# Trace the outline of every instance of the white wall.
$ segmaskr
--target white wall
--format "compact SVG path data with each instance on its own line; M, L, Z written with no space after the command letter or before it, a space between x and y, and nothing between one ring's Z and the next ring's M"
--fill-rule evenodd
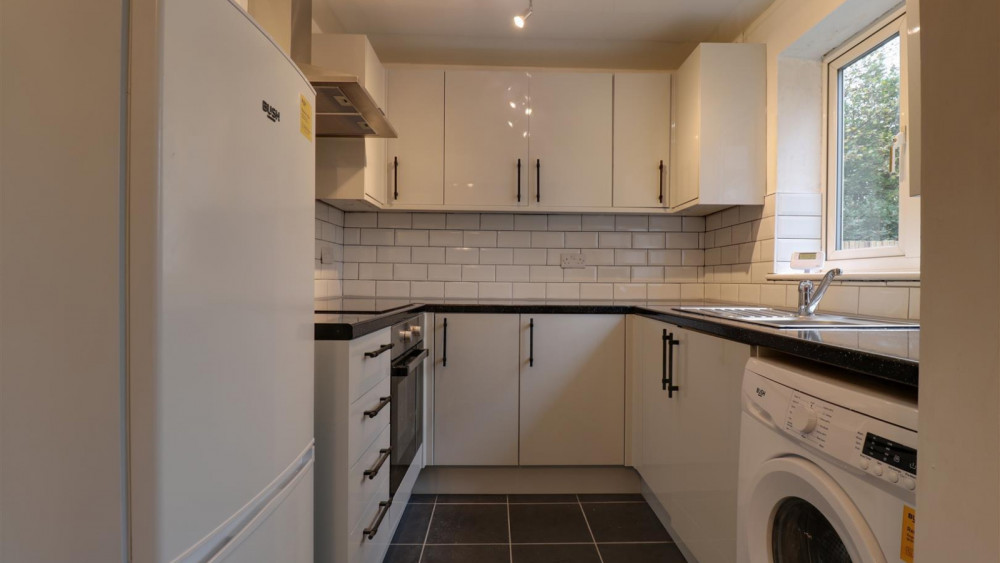
M918 498L916 556L918 563L950 561L997 561L1000 550L1000 348L1000 294L997 287L1000 276L1000 57L1000 4L995 0L921 0L923 128L923 279Z
M4 0L0 13L0 145L3 149L0 175L0 433L0 562L123 561L123 439L122 255L121 140L123 14L121 0L99 0L53 5L33 0Z

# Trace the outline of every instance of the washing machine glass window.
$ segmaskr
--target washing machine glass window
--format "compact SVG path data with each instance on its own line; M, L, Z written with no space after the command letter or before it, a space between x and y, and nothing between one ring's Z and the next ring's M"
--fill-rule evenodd
M807 501L796 497L790 497L783 500L776 509L772 529L772 548L774 563L852 563L847 548L832 525L819 510Z

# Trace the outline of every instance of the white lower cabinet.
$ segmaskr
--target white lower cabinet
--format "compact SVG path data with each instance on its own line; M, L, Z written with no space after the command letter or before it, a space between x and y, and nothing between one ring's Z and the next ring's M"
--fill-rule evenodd
M625 321L622 315L521 315L520 412L520 465L624 465L624 421Z
M645 318L636 321L637 355L633 367L637 386L633 408L641 408L641 430L635 434L634 448L642 447L635 456L640 474L666 512L677 538L701 563L732 562L736 549L736 498L740 412L740 384L745 364L751 353L752 347ZM665 378L678 388L671 393L663 388Z
M473 466L492 465L518 465L518 315L504 314L440 314L435 314L434 417L433 464Z
M316 341L315 346L315 437L316 449L314 489L315 561L326 563L378 563L385 554L396 523L392 511L401 511L403 507L381 505L390 501L389 460L379 461L388 454L391 441L390 419L392 406L387 402L391 394L390 353L366 358L365 352L376 352L390 343L389 328L349 341ZM376 533L370 538L363 532L377 521L380 509L385 513Z

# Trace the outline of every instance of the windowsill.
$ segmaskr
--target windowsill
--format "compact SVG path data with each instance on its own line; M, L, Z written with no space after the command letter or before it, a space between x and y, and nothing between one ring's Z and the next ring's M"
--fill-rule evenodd
M920 282L920 272L897 272L887 271L885 272L848 272L836 277L836 281L866 281L870 282L887 281L909 281ZM796 281L809 280L816 281L821 279L826 272L820 272L816 273L792 273L770 274L765 277L769 281Z

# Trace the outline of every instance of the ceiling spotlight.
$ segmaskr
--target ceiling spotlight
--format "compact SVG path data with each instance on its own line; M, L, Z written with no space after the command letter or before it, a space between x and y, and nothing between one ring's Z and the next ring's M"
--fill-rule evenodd
M529 0L529 7L521 14L516 15L513 19L514 25L518 28L523 28L527 19L532 15L533 11L532 0Z

